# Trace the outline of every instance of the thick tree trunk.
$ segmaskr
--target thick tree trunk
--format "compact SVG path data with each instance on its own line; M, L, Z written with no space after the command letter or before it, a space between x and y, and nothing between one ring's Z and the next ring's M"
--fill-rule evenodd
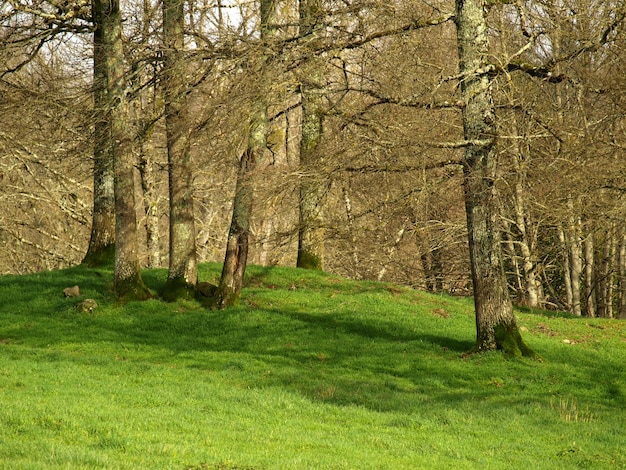
M94 11L101 12L103 55L106 59L107 91L110 110L110 130L111 146L114 164L115 223L115 261L114 290L119 298L125 300L141 300L151 297L149 292L142 281L138 255L137 224L135 206L134 160L128 133L129 127L129 114L126 93L122 31L122 23L118 0L94 0Z
M167 146L168 154L170 227L169 240L169 264L168 277L163 292L163 298L172 301L180 297L187 298L193 297L197 281L196 233L194 220L193 179L189 148L189 131L191 127L188 117L188 111L185 63L183 55L184 45L184 0L163 0L163 7L164 43L165 41L163 82L165 99L165 111Z
M476 314L477 341L474 350L479 352L489 350L502 349L505 353L520 356L537 356L524 342L518 330L507 288L503 267L499 221L500 216L496 199L496 154L494 148L496 141L495 115L490 88L491 84L486 69L488 53L488 41L484 0L456 0L456 19L462 95L465 104L463 112L464 135L468 143L464 158L464 184L470 256Z
M94 36L93 69L94 123L93 204L91 236L87 252L83 262L90 266L100 266L112 263L114 259L115 227L114 171L110 127L110 104L107 91L107 51L104 42L105 21L102 2L96 1L93 5Z
M320 91L323 87L320 83L319 71L315 64L311 64L302 71L304 78L300 84L300 88L302 103L302 129L300 145L300 162L301 172L299 202L299 229L297 267L322 270L324 254L324 236L322 208L326 189L326 185L320 176L319 168L321 160L316 150L322 136L322 96ZM320 8L320 0L299 0L300 34L304 35L313 34Z

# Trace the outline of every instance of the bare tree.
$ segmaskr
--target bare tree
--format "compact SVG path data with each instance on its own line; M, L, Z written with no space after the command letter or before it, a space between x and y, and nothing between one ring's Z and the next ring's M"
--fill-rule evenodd
M254 190L253 176L258 163L267 147L268 113L266 98L266 58L262 57L258 61L254 61L252 66L257 77L251 78L256 81L250 111L249 126L246 149L240 158L231 223L229 231L223 269L219 285L216 294L216 303L219 308L224 308L235 304L238 300L243 283L247 263ZM261 42L269 39L273 26L271 22L275 15L276 6L274 0L261 0L259 15L259 33Z
M163 83L165 99L169 180L170 233L169 242L169 268L167 281L162 295L169 300L193 295L197 282L196 232L194 223L193 172L190 160L190 134L192 126L188 118L187 88L186 80L187 76L184 49L185 27L184 0L163 0L164 60Z
M300 89L302 108L302 117L300 147L300 171L298 248L297 267L323 270L324 247L323 200L328 188L320 168L324 160L318 152L318 147L323 134L323 104L325 87L323 69L317 60L304 65L300 71ZM321 26L319 23L322 12L321 0L299 0L299 9L300 37L307 37L315 34Z
M136 212L135 205L135 182L134 173L135 163L131 143L128 105L121 11L118 0L93 0L94 18L100 22L97 27L101 28L102 56L106 66L106 87L109 124L109 133L111 153L113 157L115 208L115 262L114 289L118 298L142 300L150 297L150 293L143 283L139 262Z
M94 127L93 166L93 203L91 236L88 249L83 262L90 266L106 265L114 260L115 254L115 208L114 185L114 163L111 130L110 125L111 114L108 90L108 67L107 56L108 52L106 34L107 23L105 7L102 3L94 1L92 8L92 20L94 25L93 42L93 89L94 105L92 118Z
M503 269L498 206L496 200L496 136L495 113L491 91L491 79L487 73L488 55L488 36L485 15L486 2L482 0L456 0L456 19L462 95L464 104L463 111L463 122L465 138L467 142L464 158L464 183L470 257L476 314L477 341L475 351L501 349L510 354L529 356L537 355L522 341L516 322Z

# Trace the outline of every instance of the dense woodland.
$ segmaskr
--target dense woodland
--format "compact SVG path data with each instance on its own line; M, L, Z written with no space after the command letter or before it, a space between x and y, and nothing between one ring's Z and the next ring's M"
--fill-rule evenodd
M625 131L625 4L620 0L437 0L433 1L219 0L141 0L2 0L0 31L0 218L0 273L23 273L115 258L115 286L117 295L142 297L140 267L168 267L164 297L172 299L198 286L197 262L225 262L221 282L210 291L219 307L235 302L247 262L328 270L353 278L391 281L436 292L476 295L479 349L496 346L493 338L481 342L481 308L492 321L487 327L493 337L494 318L512 318L511 304L566 310L578 316L626 317Z

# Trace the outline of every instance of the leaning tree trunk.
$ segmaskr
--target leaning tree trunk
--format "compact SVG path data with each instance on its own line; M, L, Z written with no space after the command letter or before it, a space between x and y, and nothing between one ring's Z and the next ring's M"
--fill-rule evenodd
M197 281L196 232L194 222L193 193L193 175L191 166L189 146L190 141L189 134L190 125L188 117L186 74L183 54L184 44L184 0L163 0L163 23L165 47L163 81L165 100L165 111L167 146L168 155L170 227L169 240L169 265L168 276L163 292L163 297L167 300L193 297Z
M496 199L496 155L495 151L496 137L495 115L487 67L488 47L487 27L485 17L485 0L456 0L456 19L462 95L465 105L463 111L464 132L467 143L464 159L464 184L469 246L476 314L477 341L474 350L478 352L500 349L509 354L520 356L537 356L523 341L514 316L503 267L499 221L500 216Z
M300 146L300 161L301 175L299 193L299 227L297 267L311 269L322 270L324 254L323 203L326 190L326 185L320 175L319 166L321 162L316 150L322 137L322 96L320 92L323 87L320 83L320 72L316 63L306 65L301 72L303 76L300 86L302 105L302 126ZM306 36L314 33L321 7L319 0L299 0L300 36Z
M260 140L254 145L250 145L241 158L237 180L235 197L233 203L233 211L230 229L228 236L224 264L220 281L216 294L216 307L225 308L236 304L242 290L247 261L253 201L253 190L251 178L251 174L264 148L263 144L265 133L265 127L259 126L257 138Z
M106 47L104 42L105 22L102 2L98 1L93 4L94 37L93 66L93 92L94 102L93 121L94 125L93 172L93 204L91 236L87 252L83 262L90 266L101 266L111 263L114 258L115 234L115 214L113 158L111 144L109 102L107 92L107 72Z
M115 216L115 262L114 289L117 296L124 300L141 300L151 297L142 280L138 255L137 224L135 206L134 160L128 133L129 125L129 114L126 93L121 15L118 0L94 0L94 11L101 12L103 52L106 61L107 87L108 101L110 108L110 133L114 172Z
M243 284L247 263L254 191L253 176L258 163L267 147L268 117L266 95L266 58L261 58L260 65L258 80L256 93L251 108L251 113L247 147L240 160L240 165L237 179L231 224L228 236L225 259L219 285L215 294L216 306L220 308L225 308L236 304L240 295ZM275 7L274 0L260 0L260 34L262 41L269 38L273 27L269 21L274 17Z

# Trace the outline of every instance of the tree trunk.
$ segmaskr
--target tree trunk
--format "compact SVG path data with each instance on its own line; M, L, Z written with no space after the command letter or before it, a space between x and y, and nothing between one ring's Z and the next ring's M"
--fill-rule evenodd
M558 230L559 240L560 240L563 252L563 276L566 298L566 305L569 312L572 312L573 296L571 281L572 278L571 273L571 268L569 259L569 246L567 238L564 231L562 227L559 227Z
M231 224L228 236L225 259L220 282L216 294L216 304L218 308L225 308L236 304L242 288L247 262L250 228L250 220L252 215L253 197L253 188L251 178L251 173L264 148L260 139L256 146L250 145L241 158L239 172L238 172ZM259 128L257 138L264 140L264 130Z
M527 306L532 308L536 308L540 306L539 287L539 278L537 275L537 267L533 257L532 248L532 240L529 231L527 220L525 196L522 182L526 177L520 173L523 171L518 164L518 178L522 180L518 180L515 184L515 210L516 224L521 235L521 239L519 243L522 258L525 281Z
M149 292L142 281L138 255L138 243L135 204L134 160L128 133L129 125L129 116L126 92L121 14L118 0L94 0L95 17L102 18L102 33L103 55L106 59L107 93L110 110L110 128L111 148L114 164L115 223L115 262L114 289L117 296L124 300L141 300L151 297Z
M302 129L300 145L300 162L301 172L299 196L299 229L297 267L311 269L323 270L324 236L322 206L326 190L325 183L320 176L319 167L322 162L316 150L322 136L322 96L320 92L323 86L320 82L320 73L315 64L310 64L301 71L305 78L301 80L300 87L302 106ZM312 34L316 25L320 7L320 0L299 0L300 32L302 36Z
M612 318L613 314L612 302L613 292L613 270L615 253L612 229L609 227L602 242L596 244L596 253L597 259L595 265L597 300L597 317Z
M622 233L620 241L618 263L619 263L618 274L618 300L619 298L618 307L618 317L622 319L626 319L626 234Z
M577 316L582 316L581 303L581 286L582 264L582 247L580 233L580 221L572 214L569 221L569 229L566 235L569 248L571 282L572 296L571 313ZM573 210L573 204L570 203L570 210Z
M146 154L142 143L139 153L139 169L144 205L144 209L146 220L146 242L148 254L148 259L147 266L153 268L160 267L161 263L159 222L158 215L158 196L156 192L153 170L153 163L149 155Z
M589 234L585 239L583 243L585 258L585 278L586 316L591 317L596 317L596 304L597 290L595 284L594 261L595 252L594 251L593 234Z
M269 124L266 97L266 62L262 57L260 65L260 71L261 77L256 77L258 83L251 111L247 148L240 160L240 165L237 179L231 224L228 236L225 259L220 282L215 294L217 307L222 309L237 303L242 288L247 263L251 220L252 214L254 185L252 180L254 171L267 147L267 136ZM274 0L260 0L260 21L259 28L261 39L265 40L269 38L272 28L271 21L274 17L275 9Z
M106 27L102 2L96 1L93 5L94 36L93 69L94 125L93 204L91 236L87 252L83 261L89 266L100 266L109 264L114 260L115 224L114 174L110 127L110 104L107 92L107 51L104 36Z
M183 52L184 48L184 0L163 0L164 58L163 87L164 87L166 131L168 158L169 206L170 214L169 229L169 264L168 277L162 294L165 299L171 301L181 298L190 298L194 296L197 279L196 233L194 221L193 180L189 148L189 131L191 127L188 117L186 74Z
M500 349L506 353L518 356L537 356L523 341L517 326L507 288L502 259L498 208L495 185L496 171L496 153L494 149L496 141L495 112L492 100L490 79L487 74L488 42L484 0L456 0L456 19L462 95L464 103L463 114L464 135L468 143L464 157L464 184L469 246L476 314L477 341L473 351L479 352Z

